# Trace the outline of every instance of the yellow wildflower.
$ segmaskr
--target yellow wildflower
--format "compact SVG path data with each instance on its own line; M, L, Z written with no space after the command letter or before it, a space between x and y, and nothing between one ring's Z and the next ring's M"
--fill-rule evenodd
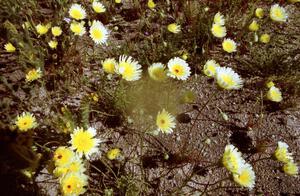
M151 9L153 9L157 6L156 5L153 0L148 0L147 6Z
M237 50L236 51L237 46L234 40L227 38L228 39L224 39L224 41L222 43L223 50L229 53L236 52Z
M158 131L160 131L164 133L172 133L174 128L175 128L176 124L175 122L175 118L169 113L164 109L162 111L158 113L156 120L156 124L158 128Z
M283 169L284 172L289 175L294 176L298 175L298 168L297 164L292 161L288 161L290 162L284 164Z
M106 10L105 6L100 2L99 2L96 0L94 0L92 4L92 6L93 10L97 13L104 13Z
M241 169L245 163L244 159L243 159L241 154L238 150L237 148L230 144L231 145L226 145L225 150L223 154L222 161L223 165L231 172L236 173L241 170Z
M94 138L94 137L96 134L96 130L93 128L89 127L86 131L82 128L76 128L72 134L71 135L71 140L70 142L72 146L70 147L74 150L76 150L76 151L80 158L83 154L84 154L87 159L89 159L92 154L99 151L98 148L100 141L99 139Z
M116 72L122 76L122 78L128 81L135 81L140 79L142 74L141 65L130 56L123 55L119 57L119 61L118 66L116 70Z
M83 187L87 186L88 182L88 178L85 174L72 172L73 173L69 173L64 176L61 181L61 189L64 196L77 196L81 194L85 193L86 189Z
M74 4L70 7L69 12L69 14L71 18L73 18L77 20L81 20L85 18L86 18L86 12L84 8L79 4Z
M276 85L271 81L270 81L265 85L269 88L270 88Z
M82 36L82 35L86 33L86 30L84 26L84 22L83 21L79 23L77 22L72 22L70 26L71 31L76 35Z
M104 71L111 74L115 73L115 70L117 66L117 63L115 59L113 58L108 58L103 61L101 63Z
M258 31L260 26L259 25L257 21L255 20L253 20L251 24L248 26L250 27L248 27L250 31Z
M221 67L220 66L215 60L208 60L205 64L203 68L203 73L208 76L210 77L214 77L215 76L217 67Z
M62 147L59 147L55 150L53 158L55 166L59 167L64 166L72 162L72 161L75 157L75 153L69 148L65 147L60 146Z
M165 66L161 63L153 63L148 69L148 71L150 78L156 81L163 81L167 78L167 74L165 68Z
M26 82L31 82L40 78L41 78L42 74L41 70L40 69L40 68L36 69L33 69L29 71L26 75Z
M278 144L278 145L275 151L274 155L276 158L278 160L284 163L287 163L293 160L292 155L292 154L288 152L288 145L284 142L279 141Z
M240 185L244 187L251 189L254 187L255 183L255 174L251 165L247 163L246 162L238 172L233 174L234 181Z
M36 29L36 30L39 35L43 35L47 33L51 26L50 24L45 25L39 24L35 27Z
M105 44L107 41L109 32L101 22L97 20L94 20L91 25L89 33L90 33L90 36L95 43L98 44Z
M22 132L26 132L28 130L36 127L37 126L36 119L31 113L27 112L23 112L22 115L20 115L18 116L16 121L15 123L20 131Z
M264 10L261 8L257 8L255 11L255 16L260 19L262 19L264 16Z
M52 31L53 36L60 36L62 34L62 30L59 26L55 26L51 28L51 33Z
M288 15L285 9L277 4L273 5L272 4L270 11L270 17L273 21L282 22L286 22L286 21L288 17Z
M232 68L226 67L217 67L216 69L216 73L215 77L219 86L222 88L229 90L238 89L242 88L243 84L243 80L241 78Z
M114 148L110 150L107 152L107 157L109 160L113 160L117 158L121 155L121 150L117 148Z
M283 97L282 99L282 94L280 90L281 89L276 88L278 87L273 86L271 87L270 88L267 93L267 99L269 99L271 101L278 102L282 101Z
M167 65L168 67L168 71L167 75L173 78L175 78L179 80L185 80L190 76L191 72L190 70L191 70L187 62L184 60L178 57L173 57L175 58L170 59Z
M215 13L214 20L214 24L217 24L223 26L225 24L225 20L223 15L219 12L216 14Z
M260 42L265 43L269 43L270 39L270 35L268 34L262 34L260 37Z
M9 41L8 43L4 45L4 49L8 52L15 52L16 50L16 49Z
M212 34L216 37L218 38L222 38L226 36L226 27L219 24L213 24L211 30Z
M175 24L177 23L171 23L173 24L169 24L167 27L168 31L173 33L176 34L180 32L181 30L180 25Z
M58 42L54 40L52 40L48 42L49 47L53 49L56 49L58 44Z

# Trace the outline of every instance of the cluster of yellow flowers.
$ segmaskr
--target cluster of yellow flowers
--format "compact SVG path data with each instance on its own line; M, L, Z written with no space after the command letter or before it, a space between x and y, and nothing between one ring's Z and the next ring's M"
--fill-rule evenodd
M45 25L43 24L38 24L35 28L37 32L39 35L40 36L44 35L49 31L50 27L51 29L51 32L54 37L48 42L48 44L51 49L56 49L58 44L57 39L56 41L56 37L60 36L62 33L62 29L58 26L54 26L51 28L51 24L52 23L49 23Z
M54 153L53 159L55 167L53 171L54 176L58 178L61 186L61 190L63 194L67 196L83 194L88 183L88 178L86 174L83 174L86 170L82 160L83 154L86 159L90 159L91 155L99 151L98 147L101 141L95 137L96 133L96 129L89 127L86 131L82 128L78 127L72 132L70 142L71 146L69 147L62 146L57 148Z
M31 113L27 112L23 112L22 114L18 116L15 122L16 126L18 127L19 131L24 132L25 132L36 127L37 126L36 119Z
M220 67L220 65L214 60L208 60L203 67L203 73L209 77L214 77L217 82L217 83L221 88L229 90L242 88L243 84L243 82L240 76L236 73L229 67Z
M225 150L222 159L223 166L231 172L233 176L233 180L241 186L251 189L254 187L255 183L255 174L251 165L247 163L246 162L243 158L241 153L239 152L237 148L230 144L225 147Z
M66 196L77 195L83 194L86 191L84 187L87 186L88 182L88 178L86 174L83 174L86 170L84 165L80 157L69 148L67 147L61 146L56 149L54 153L53 159L55 167L56 167L53 171L54 176L58 178L60 183L61 189L62 194Z
M273 82L269 82L268 81L267 86L269 89L267 93L267 99L274 102L278 102L282 101L283 97L282 99L282 94L279 88L275 87L275 84Z
M286 22L288 18L287 12L286 12L285 8L282 7L277 4L275 4L271 6L269 15L271 19L272 20L276 22ZM248 27L250 31L254 31L255 33L255 40L257 36L256 32L260 29L259 28L260 26L256 20L253 20L249 27ZM270 39L270 35L266 33L264 33L260 35L259 41L262 43L269 43ZM261 8L257 8L255 11L255 15L258 19L262 19L264 16L264 10Z
M283 170L286 174L293 176L296 176L298 173L298 167L296 163L294 161L291 153L288 152L288 145L284 142L279 141L276 149L274 155L278 161L284 163Z
M219 12L216 14L215 14L213 22L211 29L212 34L216 37L219 38L223 38L225 37L227 33L226 34L225 20L223 15ZM222 43L223 50L229 53L236 52L236 48L237 48L235 41L229 38L225 39L224 39Z
M187 80L191 73L188 63L184 60L178 57L173 57L175 58L170 59L167 64L168 70L165 70L165 66L161 63L153 63L148 69L148 71L150 78L156 81L164 81L168 76L180 80ZM142 75L141 65L135 60L130 56L123 55L119 57L119 62L112 58L108 58L101 62L104 71L110 74L116 73L120 75L124 79L128 81L135 81L140 79Z
M71 22L70 28L74 35L82 36L86 33L85 22L83 21L79 21L84 19L87 17L86 10L79 4L74 4L70 7L69 12L69 14L71 18L75 19L75 20ZM100 21L96 20L93 20L91 24L89 31L90 36L95 43L96 44L106 44L106 43L108 39L109 31ZM96 0L92 1L92 7L95 12L98 13L103 13L107 10L103 4Z

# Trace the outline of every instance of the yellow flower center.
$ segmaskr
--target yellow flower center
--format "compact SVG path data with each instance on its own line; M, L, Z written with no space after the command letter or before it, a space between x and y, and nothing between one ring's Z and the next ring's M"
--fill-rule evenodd
M247 185L251 179L251 178L250 174L248 170L244 170L244 172L243 170L239 176L238 175L239 182L243 185Z
M113 160L117 158L120 154L121 153L120 149L116 148L114 149L112 149L107 152L107 158L111 160Z
M74 136L73 141L73 146L76 147L77 151L80 152L88 152L94 147L94 143L93 136L88 132L84 131L80 131Z
M124 78L129 78L133 77L134 73L134 67L130 64L126 62L123 62L119 64L120 68L120 72Z
M94 29L92 32L92 37L93 37L98 40L103 38L103 34L101 30L97 29Z
M228 42L224 42L223 46L225 51L233 51L234 49L234 45L232 43Z
M164 68L159 68L161 67L153 69L152 68L150 75L152 79L157 80L164 80L166 78L166 74L165 73Z
M177 24L173 23L171 25L170 23L167 27L168 30L173 33L176 33L180 30L178 25L177 27Z
M274 10L274 15L279 18L283 18L284 16L283 17L283 12L281 10L277 8L277 9Z
M176 64L172 67L172 71L174 75L179 76L183 76L184 75L184 71L183 66L180 65L180 64Z
M20 130L23 131L27 130L33 127L34 123L34 119L30 116L23 116L25 117L21 117L17 122L18 123L16 123Z
M215 34L219 35L223 33L224 30L223 30L222 26L218 25L214 25L212 30Z
M231 77L228 75L222 75L221 77L224 82L229 86L232 86L236 84L232 77Z
M72 9L70 13L71 17L76 18L74 19L79 19L83 18L83 15L81 11L77 9Z

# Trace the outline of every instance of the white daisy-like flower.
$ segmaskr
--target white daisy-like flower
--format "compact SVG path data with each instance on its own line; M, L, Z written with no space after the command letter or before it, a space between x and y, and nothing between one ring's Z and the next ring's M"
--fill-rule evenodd
M203 73L208 76L210 77L214 77L216 73L216 68L221 66L214 60L208 60L205 64L203 68Z
M223 50L229 53L236 52L237 50L237 45L235 41L231 39L227 38L228 39L224 39L224 41L222 43Z
M98 147L101 140L99 139L94 138L96 135L96 129L90 127L86 130L85 130L82 128L77 127L71 135L71 140L70 142L72 146L71 145L71 149L75 150L80 158L83 154L88 160L92 154L97 152L99 151Z
M222 38L226 36L226 27L219 24L213 24L211 30L212 34L216 37L218 38Z
M92 26L90 28L90 36L96 44L105 44L107 41L109 32L100 21L96 20L94 22L93 20Z
M119 57L119 63L116 70L118 74L119 74L123 77L122 78L128 81L135 81L141 78L142 71L141 69L141 65L130 56L123 55Z
M172 133L174 128L176 127L175 118L174 116L173 116L168 112L164 109L162 111L158 113L156 120L156 124L158 128L158 131L160 131L167 134Z
M77 20L81 20L85 18L86 18L86 12L84 8L79 4L74 4L70 7L69 12L69 14L71 18L73 18Z
M86 33L86 28L84 26L84 21L83 21L79 23L77 22L72 22L70 26L71 31L76 35L82 36L83 35Z
M286 22L287 18L288 20L288 15L285 9L285 8L282 7L277 4L275 4L271 6L270 13L270 17L273 21L282 22Z
M93 10L97 13L104 13L106 10L105 6L100 2L99 2L95 0L94 0L92 4L92 6Z
M235 182L239 184L240 186L248 188L251 190L253 187L254 189L255 181L255 174L251 165L247 163L245 163L239 170L238 172L233 174L233 178Z
M223 155L222 160L223 165L231 172L236 173L242 168L245 163L244 159L242 158L242 154L240 153L236 147L230 144L228 145L226 145Z
M187 62L184 60L178 57L173 57L175 58L170 59L167 65L168 67L168 71L167 75L173 78L176 78L180 80L185 80L189 77L191 73L190 68Z
M165 66L161 63L153 63L148 69L148 71L150 78L156 81L162 81L166 79L167 77L167 73L165 69Z
M275 151L274 155L276 158L278 160L284 163L287 163L293 160L292 153L288 152L288 147L290 146L284 142L279 141L278 144L278 145Z
M216 14L215 13L214 19L214 23L220 25L224 25L225 24L225 20L223 15L219 12Z
M239 89L242 88L243 84L243 82L239 75L235 72L231 69L233 68L225 67L217 67L216 71L216 75L215 77L219 86L222 88L229 90L235 89Z
M274 86L270 87L270 88L267 93L267 98L271 101L278 102L282 101L283 97L282 99L282 94L279 88L278 88Z

